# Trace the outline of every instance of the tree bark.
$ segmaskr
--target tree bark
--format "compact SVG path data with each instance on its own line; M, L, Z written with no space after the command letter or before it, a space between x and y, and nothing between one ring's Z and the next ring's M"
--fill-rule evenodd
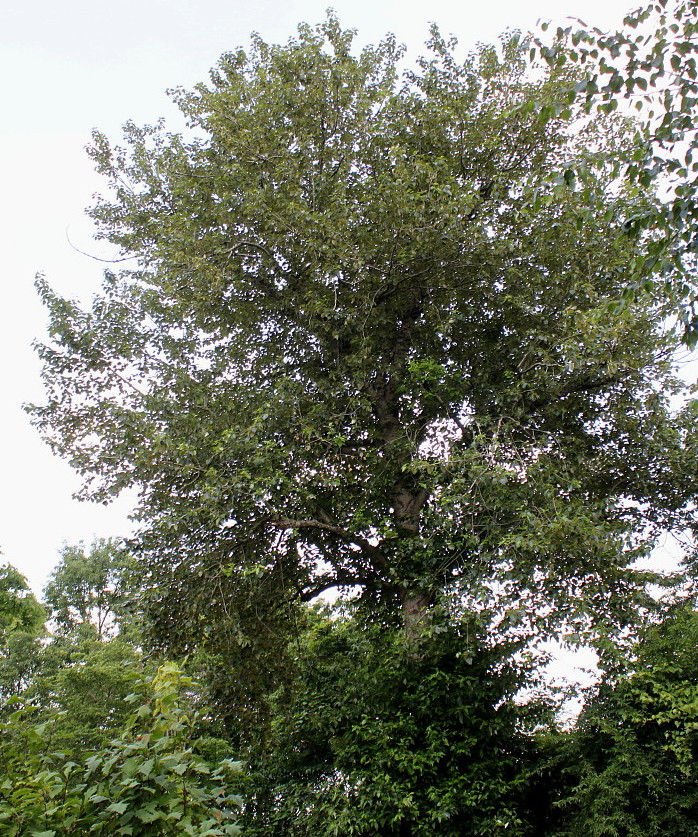
M429 624L431 606L433 602L433 596L426 592L407 588L403 591L401 598L403 625L406 642L415 649Z

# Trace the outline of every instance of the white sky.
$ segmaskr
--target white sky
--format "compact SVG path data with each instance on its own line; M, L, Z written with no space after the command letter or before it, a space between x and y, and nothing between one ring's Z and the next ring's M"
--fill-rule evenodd
M571 14L604 28L615 25L637 2L630 0L499 0L495 4L472 0L432 0L428 2L377 0L294 0L260 0L255 4L232 0L61 0L4 0L0 8L0 238L1 250L0 349L2 384L0 404L2 480L0 486L0 563L8 560L27 576L36 592L40 592L63 543L129 533L127 498L106 508L71 499L80 483L67 464L54 458L30 426L21 404L42 401L38 362L31 351L31 341L42 337L46 322L33 289L33 276L40 270L60 293L87 298L99 288L102 266L71 248L65 233L80 250L99 253L82 212L102 186L83 150L95 126L114 138L127 118L140 123L175 115L164 90L180 85L190 86L204 79L221 53L247 43L250 31L257 30L267 41L282 42L294 33L298 21L320 22L328 5L334 6L343 25L359 29L359 43L375 42L390 30L415 55L426 37L428 21L436 21L444 34L454 32L465 46L494 39L505 28L533 28L538 18L562 19Z

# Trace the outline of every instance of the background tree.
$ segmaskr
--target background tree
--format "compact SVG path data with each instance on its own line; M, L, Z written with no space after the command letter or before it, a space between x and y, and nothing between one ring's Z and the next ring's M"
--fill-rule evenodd
M21 692L31 681L39 665L41 646L39 640L44 634L44 623L47 617L47 613L31 592L25 577L10 565L0 566L0 708L6 699Z
M95 541L87 552L82 545L63 547L61 559L46 587L45 607L39 604L30 592L24 579L13 568L5 568L5 585L13 595L6 594L2 610L14 627L4 635L0 659L0 691L6 714L13 711L12 697L21 697L32 709L29 717L37 728L50 720L52 745L62 752L76 755L107 742L122 725L132 709L127 699L132 690L134 676L145 667L132 606L137 594L136 578L130 575L132 560L124 550L111 541ZM46 620L52 630L51 634L43 628Z
M15 632L21 631L35 635L42 630L46 615L45 611L32 594L25 577L9 564L0 567L0 644L5 644L9 635Z
M129 616L133 613L136 595L133 557L121 546L111 539L96 539L87 551L82 543L75 546L66 545L61 549L59 564L51 575L44 591L44 601L51 610L51 619L60 634L72 634L82 630L89 634L93 628L99 640L124 632L128 627Z
M582 715L576 729L566 740L563 750L565 786L556 804L555 827L550 826L546 833L560 835L587 833L596 837L655 835L688 835L694 832L698 817L698 794L696 790L696 766L698 754L698 727L696 723L696 707L698 703L698 674L695 650L698 637L698 614L689 606L677 607L659 624L648 629L624 669L607 675Z
M131 555L113 540L96 539L87 550L82 543L62 547L59 562L46 585L44 596L53 633L51 642L43 648L41 666L24 696L37 708L36 722L44 722L46 714L52 717L52 739L55 747L61 751L79 753L108 741L121 727L132 709L128 702L135 674L147 668L140 645L137 606L138 588Z

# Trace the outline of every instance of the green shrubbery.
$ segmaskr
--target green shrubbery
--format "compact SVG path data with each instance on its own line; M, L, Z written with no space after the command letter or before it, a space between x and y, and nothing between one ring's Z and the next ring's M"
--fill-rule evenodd
M228 776L239 770L239 764L228 759L212 765L196 753L194 735L195 714L187 710L183 694L192 684L173 663L161 666L154 676L138 680L131 700L137 705L121 734L96 752L70 756L52 750L51 716L38 725L33 723L34 709L17 698L12 700L16 707L0 725L0 826L5 837L62 837L66 835L153 837L168 835L189 835L193 837L228 837L239 833L237 820L242 801L227 790Z

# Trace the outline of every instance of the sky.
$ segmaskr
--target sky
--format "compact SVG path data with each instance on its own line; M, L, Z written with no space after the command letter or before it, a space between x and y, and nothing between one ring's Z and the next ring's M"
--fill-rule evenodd
M104 186L84 152L94 127L116 139L124 122L151 123L162 116L178 128L177 114L165 91L176 86L190 87L203 79L222 53L248 43L249 33L257 30L266 41L283 42L293 35L298 22L321 22L328 4L334 7L342 24L358 29L358 44L375 42L390 31L416 56L427 35L429 21L437 22L444 34L455 33L464 47L493 40L507 28L530 30L540 18L560 21L570 14L605 29L615 26L634 5L631 0L500 0L494 4L475 0L432 0L425 2L378 0L313 0L241 2L237 0L69 0L6 0L0 11L0 243L2 250L0 293L0 349L2 384L0 403L0 538L1 562L8 561L26 575L35 592L40 593L63 544L129 534L133 497L124 497L107 507L73 500L81 483L67 463L53 456L30 425L21 405L42 402L40 367L31 345L45 334L46 320L32 285L39 271L60 294L87 300L99 290L103 265L86 254L105 254L91 238L92 227L83 213Z

